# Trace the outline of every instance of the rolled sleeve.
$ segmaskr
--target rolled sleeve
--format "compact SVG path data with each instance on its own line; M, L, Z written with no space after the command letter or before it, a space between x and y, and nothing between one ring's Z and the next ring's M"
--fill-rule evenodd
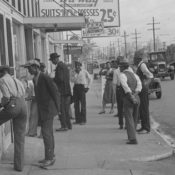
M153 78L153 74L149 71L145 63L142 63L140 68L144 75L148 78Z

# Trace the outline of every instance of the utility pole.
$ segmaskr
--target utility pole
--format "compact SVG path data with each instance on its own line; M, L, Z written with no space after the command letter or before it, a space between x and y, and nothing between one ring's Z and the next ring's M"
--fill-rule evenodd
M142 38L137 36L139 35L137 34L141 34L142 33L137 33L137 30L135 28L135 33L131 33L136 36L132 39L135 39L136 47L136 52L138 49L138 38Z
M155 26L156 24L160 24L161 23L155 23L155 21L154 17L152 18L153 22L152 23L148 23L148 25L152 25L152 29L148 29L148 30L152 30L153 32L153 45L154 53L156 51L156 47L155 34L155 30L159 30L161 28L155 28Z
M125 56L127 59L127 44L126 39L129 35L126 34L126 31L124 31L124 35L121 37L124 37L125 50Z
M117 41L118 45L118 47L119 57L121 55L120 48L120 42L119 37Z

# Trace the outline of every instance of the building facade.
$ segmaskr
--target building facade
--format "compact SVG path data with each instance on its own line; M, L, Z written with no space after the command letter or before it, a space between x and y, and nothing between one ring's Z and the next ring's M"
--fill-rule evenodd
M25 63L29 60L34 58L38 58L45 63L48 69L48 73L52 71L52 67L48 60L50 52L56 52L61 54L63 59L63 53L61 44L54 44L55 39L59 40L62 36L62 32L52 33L48 33L42 28L37 28L37 29L30 25L24 23L25 18L31 18L33 19L39 17L39 0L0 0L0 60L0 65L9 65L13 70L15 76L20 79L28 74L26 70L19 66ZM11 125L10 121L0 127L0 158L8 147L12 140L11 137L12 136L11 129Z

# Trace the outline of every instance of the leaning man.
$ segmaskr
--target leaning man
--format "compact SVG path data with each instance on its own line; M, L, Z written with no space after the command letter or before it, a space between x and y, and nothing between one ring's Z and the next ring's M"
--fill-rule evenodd
M45 151L45 157L44 159L39 161L41 167L47 167L53 165L55 161L54 147L55 147L54 143L53 126L53 120L55 115L59 114L60 110L59 94L56 86L53 81L49 76L44 73L43 74L40 70L40 64L35 60L30 60L24 67L28 68L29 74L34 75L33 82L34 82L35 96L38 107L39 118L39 122L41 126L41 132L43 136L44 145Z
M18 79L14 78L9 74L11 69L7 66L0 66L0 90L2 94L2 97L0 105L1 109L0 114L0 125L1 125L11 119L13 120L14 143L14 169L17 171L22 171L24 166L24 151L25 133L26 125L27 113L27 109L25 103L24 94L25 96L25 90L22 83Z

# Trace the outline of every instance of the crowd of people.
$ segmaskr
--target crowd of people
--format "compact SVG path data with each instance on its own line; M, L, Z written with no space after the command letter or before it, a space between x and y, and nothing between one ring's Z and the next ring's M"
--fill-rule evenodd
M138 144L138 141L136 137L136 131L140 134L146 134L150 133L151 127L150 128L149 105L149 86L153 78L153 74L149 70L146 63L143 60L145 54L142 50L135 52L134 58L136 69L134 69L126 58L120 56L115 60L106 63L106 73L105 75L106 79L102 103L102 109L98 114L105 114L106 112L105 110L106 104L111 104L111 108L109 113L113 113L114 104L117 103L117 108L118 114L114 115L118 117L119 129L126 129L127 131L128 139L127 144ZM137 125L140 120L141 122L141 128L137 129ZM125 127L124 125L125 122Z
M41 167L45 167L53 165L56 162L54 150L55 147L53 129L53 121L55 116L58 116L61 127L55 130L59 132L64 132L72 129L72 124L71 120L72 116L71 103L74 103L75 120L74 124L85 125L87 121L86 114L86 94L88 91L92 82L92 79L90 75L82 66L81 62L75 62L75 71L72 79L73 83L73 88L71 88L70 81L70 72L68 66L60 60L60 56L56 53L51 53L49 59L54 66L55 64L55 72L54 77L49 76L45 64L40 62L40 60L36 58L29 61L21 67L26 68L33 78L29 80L24 78L23 79L24 84L16 78L10 75L10 66L0 66L0 89L2 96L0 106L0 125L12 119L13 123L14 139L14 169L22 172L24 164L24 149L25 135L32 137L36 137L38 135L37 130L38 125L41 129L38 137L43 138L44 146L44 159L38 161ZM143 52L136 52L134 57L137 65L137 71L134 72L129 63L124 57L120 56L111 63L107 62L106 82L103 96L102 109L98 114L105 114L106 104L111 103L110 114L114 113L114 104L117 103L119 123L120 129L124 128L127 130L128 140L127 144L137 144L136 132L144 134L150 132L149 106L148 91L148 87L153 77L146 64L142 61L143 56ZM141 121L141 128L137 130L138 117ZM29 104L27 109L25 102Z
M45 167L53 165L56 160L54 150L55 147L53 129L53 121L55 116L57 116L60 122L61 128L57 128L56 131L64 132L72 129L72 124L71 120L72 116L71 111L71 103L74 102L75 120L75 124L85 125L87 121L86 118L86 94L89 90L92 79L88 72L82 68L82 63L77 61L75 64L75 70L73 78L73 90L71 90L70 79L70 74L67 65L60 60L60 55L51 52L49 60L55 65L55 76L51 78L47 72L45 64L40 62L40 60L36 58L29 61L24 65L20 65L24 68L34 77L30 80L26 79L24 76L21 81L11 75L9 66L0 66L0 89L2 96L0 106L0 125L12 119L13 123L14 141L14 169L17 171L22 171L24 164L24 149L25 135L32 137L37 137L37 126L41 128L39 137L43 138L44 146L44 159L38 161L41 167ZM25 105L27 101L28 105Z

